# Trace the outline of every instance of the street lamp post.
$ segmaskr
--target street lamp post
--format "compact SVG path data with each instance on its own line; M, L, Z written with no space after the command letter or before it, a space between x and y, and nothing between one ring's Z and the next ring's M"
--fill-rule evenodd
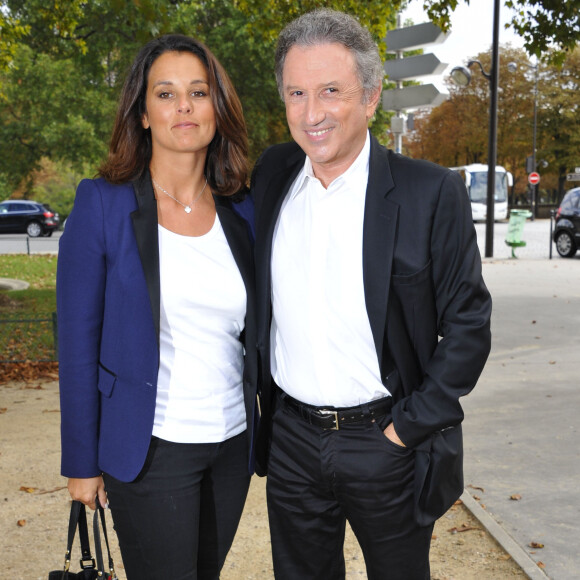
M535 65L527 65L534 70L534 90L533 113L533 134L532 157L532 165L535 172L537 168L536 154L537 156L537 109L538 87L538 63ZM532 219L536 219L537 215L538 193L538 183L532 184Z
M454 67L450 73L453 81L460 86L465 86L469 83L471 76L469 69L473 64L478 64L483 75L490 83L490 106L488 144L488 161L487 194L485 250L485 257L493 257L493 242L495 191L495 187L497 152L497 107L499 76L499 24L500 0L494 0L493 34L492 47L492 59L490 72L486 73L481 63L476 60L469 61L466 67Z
M528 173L534 172L538 169L537 152L537 111L538 91L539 61L534 64L526 63L526 66L530 69L534 71L534 84L533 117L533 135L531 167L525 167ZM538 192L538 183L531 185L531 199L532 221L537 215ZM514 62L510 62L508 65L508 70L513 73L513 72L517 71L518 65ZM540 160L540 164L548 165L544 160Z

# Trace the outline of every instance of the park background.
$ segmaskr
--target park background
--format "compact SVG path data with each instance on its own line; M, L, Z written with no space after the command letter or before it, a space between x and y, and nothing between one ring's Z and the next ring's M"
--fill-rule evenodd
M273 74L273 57L277 34L288 21L313 8L325 6L353 13L373 34L385 59L391 59L384 41L387 31L395 28L399 11L419 7L424 15L448 30L454 11L470 8L468 0L367 0L289 1L283 0L49 0L0 0L0 199L21 198L46 202L59 212L63 221L71 210L76 186L81 178L94 176L106 154L117 101L126 70L139 48L150 39L166 32L181 32L204 40L219 58L233 80L242 101L249 133L251 165L266 146L289 139L283 106L278 95ZM539 192L539 206L555 207L572 184L566 182L566 175L580 165L580 111L577 96L580 85L580 49L575 47L580 37L579 2L554 3L549 0L502 0L502 14L513 41L500 45L497 161L515 176L509 204L525 206L529 199L525 160L532 152L533 106L537 105L537 159L545 162ZM403 139L402 153L450 166L487 162L489 87L485 76L476 74L468 88L454 87L447 76L441 77L450 97L438 107L416 111L414 128ZM392 146L390 119L393 113L379 109L370 129L383 145ZM473 54L457 53L457 60L478 59L488 71L491 59L490 50ZM482 38L482 24L475 15L468 26ZM515 74L507 70L509 61L518 64ZM395 86L385 78L385 90ZM465 35L465 23L456 33ZM488 13L493 13L492 2L488 2ZM486 31L491 45L492 30Z

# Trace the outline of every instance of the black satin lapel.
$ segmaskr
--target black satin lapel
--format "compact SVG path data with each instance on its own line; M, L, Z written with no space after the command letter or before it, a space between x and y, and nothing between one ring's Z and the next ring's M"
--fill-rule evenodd
M392 265L396 235L399 205L388 200L388 193L394 188L386 151L373 140L371 148L369 175L365 204L363 240L363 276L366 307L383 379L383 348Z
M256 216L256 246L255 253L256 257L257 279L261 289L260 296L268 298L260 300L258 307L262 320L269 320L270 316L268 311L270 307L271 279L271 260L273 236L281 206L290 188L303 165L304 158L300 157L302 161L274 175L267 185L267 190L264 194L262 204Z
M152 187L148 170L143 177L137 180L133 184L138 205L138 209L131 213L133 226L148 291L157 338L159 343L160 309L160 288L158 226L157 204Z

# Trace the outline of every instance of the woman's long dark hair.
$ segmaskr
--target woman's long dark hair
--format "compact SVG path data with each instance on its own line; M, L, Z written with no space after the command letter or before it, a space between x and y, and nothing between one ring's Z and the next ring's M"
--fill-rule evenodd
M152 40L140 50L131 67L123 87L111 139L108 158L99 169L99 174L111 183L125 183L141 176L149 165L152 153L151 132L142 126L142 117L146 110L147 79L151 66L158 57L167 52L186 52L198 57L205 67L208 74L210 93L216 116L216 133L209 146L205 169L205 175L214 194L231 195L243 188L247 180L248 166L247 160L248 150L247 133L240 100L227 74L213 53L201 42L183 35L171 34Z

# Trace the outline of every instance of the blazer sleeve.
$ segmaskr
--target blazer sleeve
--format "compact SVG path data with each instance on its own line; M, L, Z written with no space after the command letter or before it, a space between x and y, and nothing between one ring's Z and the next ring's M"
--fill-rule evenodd
M490 317L491 313L491 297L483 281L480 256L468 198L460 176L448 170L441 180L433 211L430 239L430 291L426 299L430 304L427 311L434 311L433 329L428 319L416 320L412 338L417 356L416 363L422 371L418 386L396 403L393 409L393 422L398 435L407 446L415 446L435 431L459 424L464 417L459 398L472 390L482 371L491 347ZM421 356L420 347L427 344L429 356ZM417 302L408 306L417 312L421 307ZM402 300L412 300L401 292Z
M99 426L99 397L97 383L99 352L103 319L106 276L106 257L102 199L96 182L92 180L83 180L78 187L73 210L67 220L65 231L60 240L57 273L57 306L59 333L59 359L62 455L61 472L66 477L86 478L100 475L97 458Z

